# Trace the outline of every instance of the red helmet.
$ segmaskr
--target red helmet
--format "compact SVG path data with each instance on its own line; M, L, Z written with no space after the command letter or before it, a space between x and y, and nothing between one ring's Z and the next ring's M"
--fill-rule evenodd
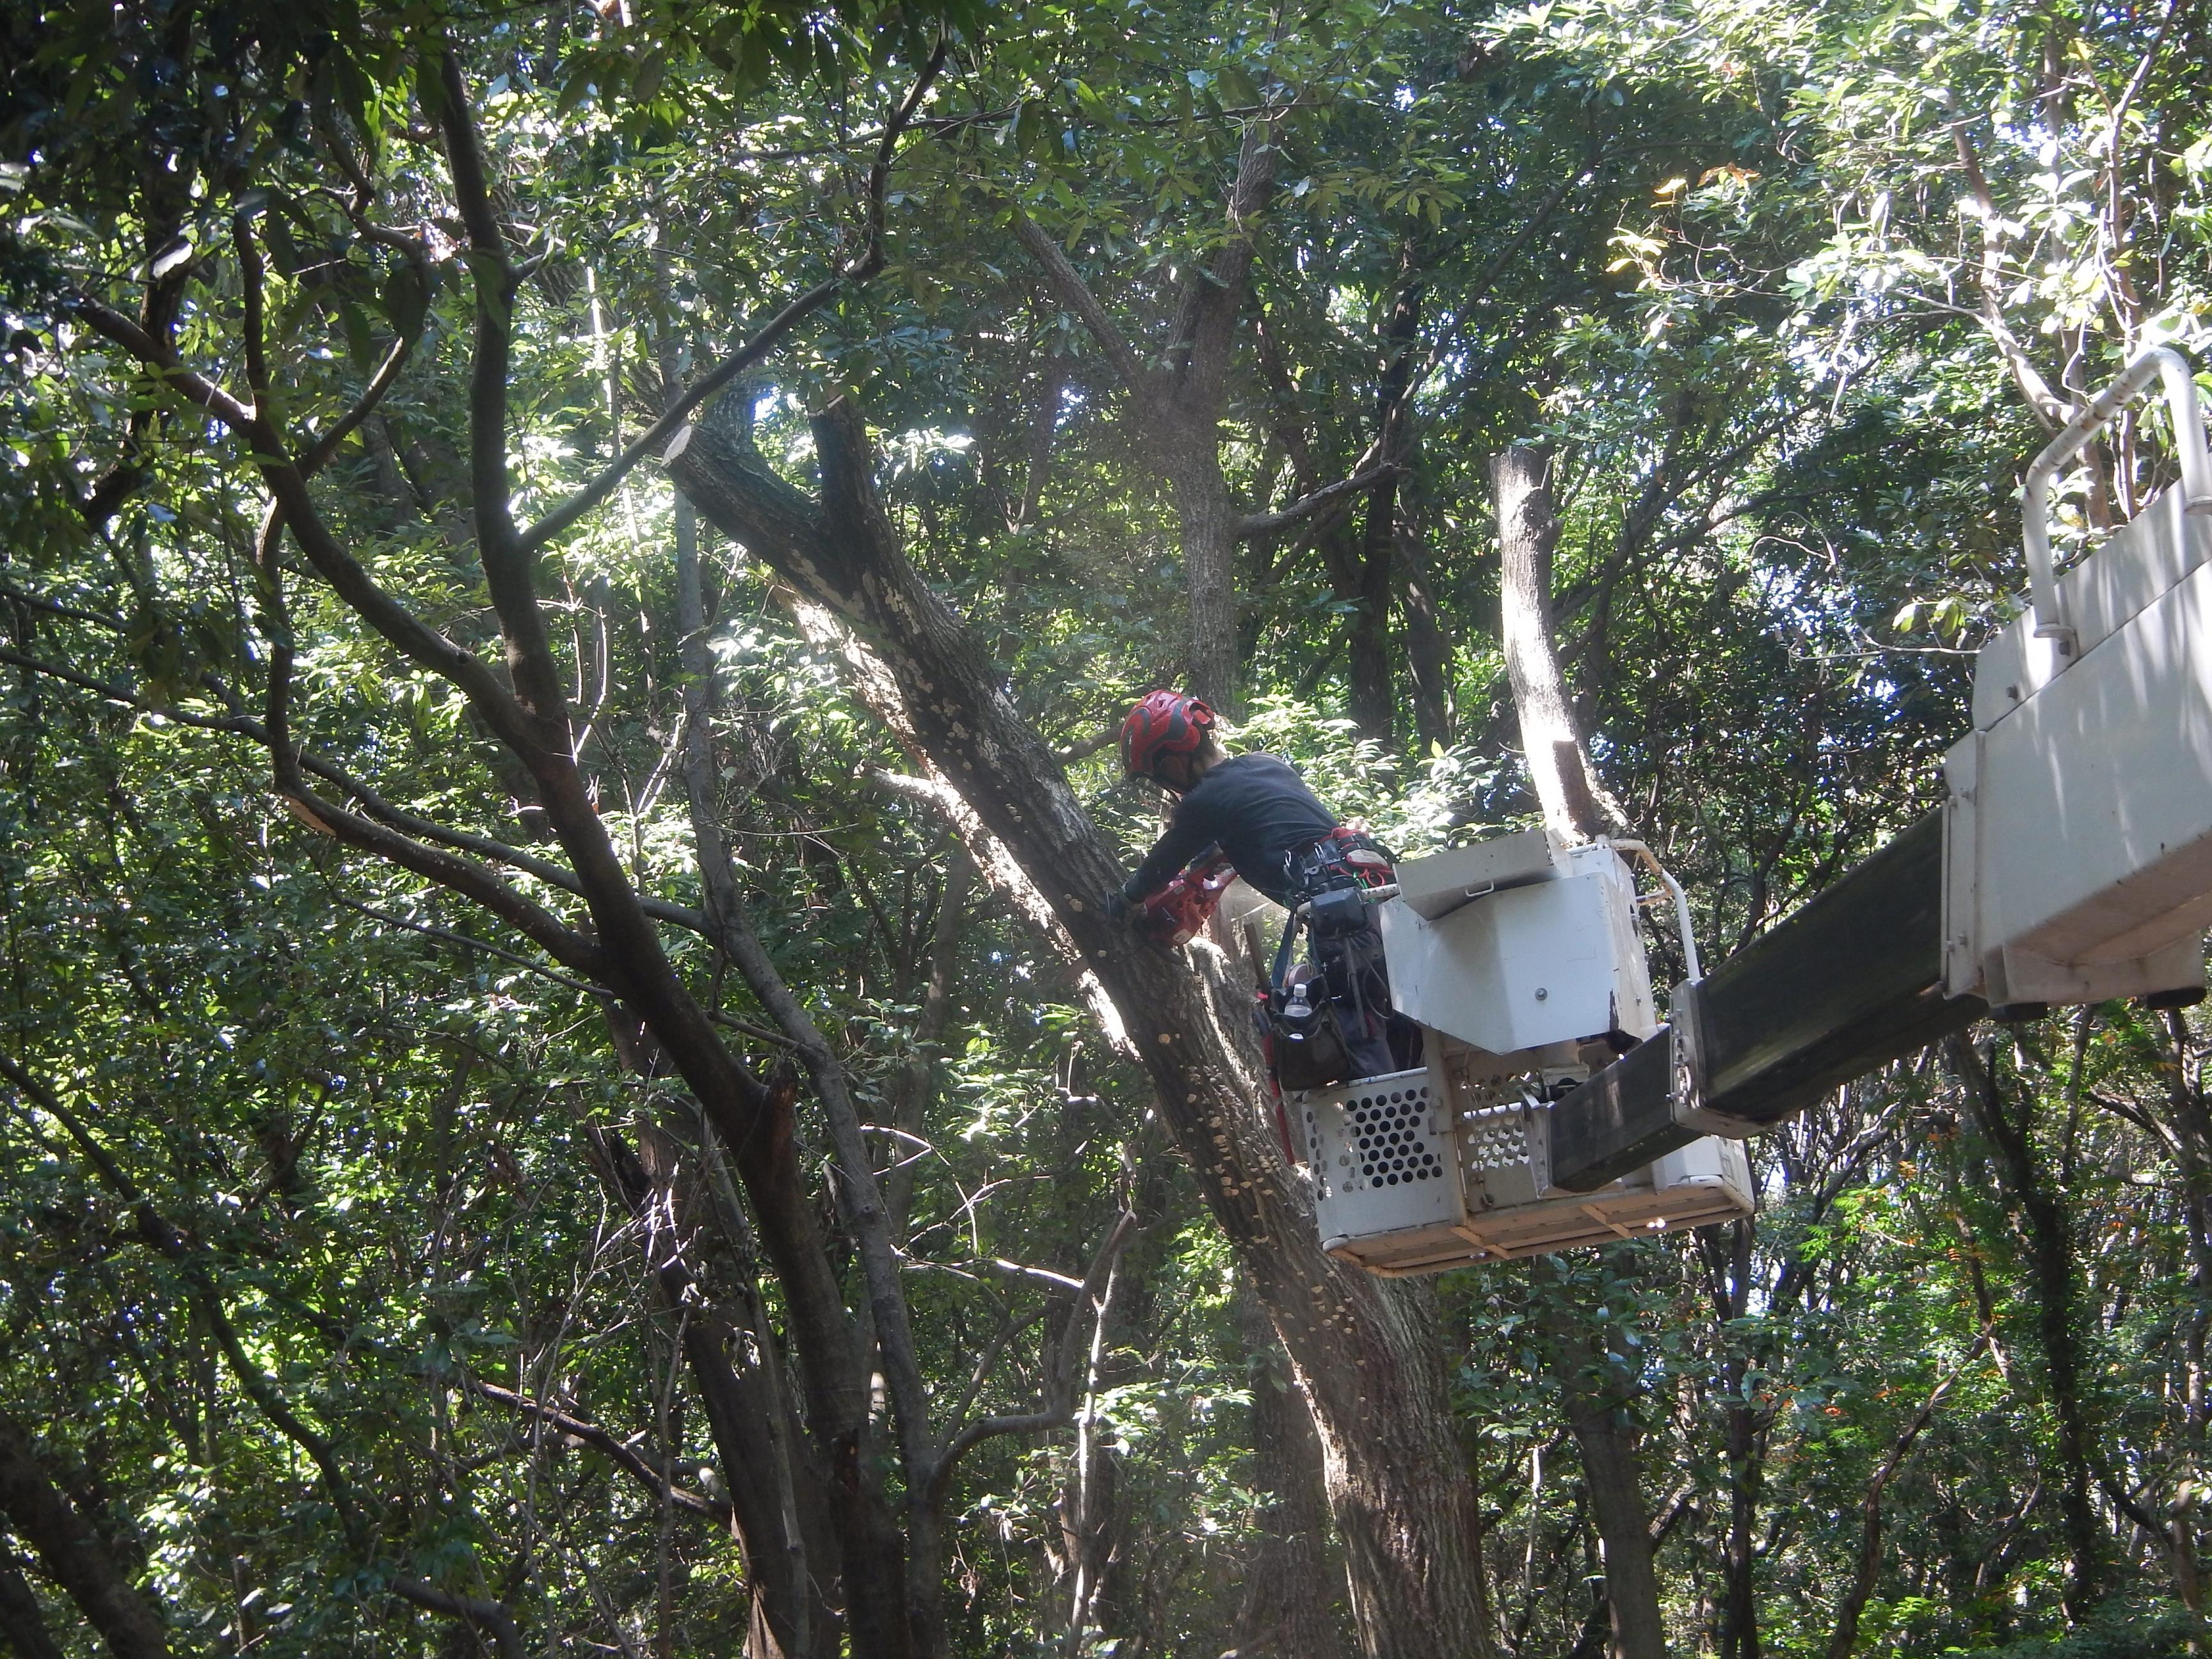
M1121 728L1120 744L1124 767L1130 776L1160 779L1160 764L1170 757L1194 757L1206 744L1218 717L1205 702L1188 695L1164 690L1152 690L1130 710Z

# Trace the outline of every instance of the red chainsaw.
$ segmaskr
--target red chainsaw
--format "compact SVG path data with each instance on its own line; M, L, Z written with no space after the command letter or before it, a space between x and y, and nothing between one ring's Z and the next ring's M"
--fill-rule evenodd
M1217 911L1223 893L1237 876L1233 865L1218 852L1202 855L1182 870L1159 891L1142 902L1133 920L1136 931L1151 943L1169 947L1181 945L1196 936Z

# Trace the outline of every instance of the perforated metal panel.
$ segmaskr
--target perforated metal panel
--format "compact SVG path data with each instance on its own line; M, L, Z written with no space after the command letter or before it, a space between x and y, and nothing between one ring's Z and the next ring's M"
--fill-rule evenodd
M1364 1091L1346 1095L1340 1103L1353 1153L1343 1184L1346 1191L1404 1185L1444 1178L1449 1157L1449 1137L1431 1132L1430 1085L1425 1072L1383 1080Z
M1425 1067L1291 1097L1306 1136L1324 1237L1449 1224L1462 1210L1454 1139L1439 1081Z
M1529 1122L1527 1109L1512 1106L1500 1106L1469 1115L1462 1127L1465 1158L1470 1174L1482 1176L1524 1167L1529 1157Z
M1526 1096L1522 1079L1471 1080L1460 1056L1446 1056L1435 1066L1286 1097L1305 1140L1324 1248L1383 1275L1417 1273L1697 1225L1751 1212L1754 1200L1742 1149L1735 1143L1708 1139L1593 1194L1568 1193L1550 1185L1550 1108Z

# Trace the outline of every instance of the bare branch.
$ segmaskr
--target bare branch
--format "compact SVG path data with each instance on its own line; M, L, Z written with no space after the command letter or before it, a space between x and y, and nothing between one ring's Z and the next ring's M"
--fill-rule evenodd
M93 296L77 294L66 302L66 310L99 334L132 354L158 380L174 387L191 402L240 433L253 426L257 412L214 382L179 364L171 348L143 328L137 321Z
M516 285L506 240L491 204L483 152L470 106L468 89L457 57L449 46L440 52L438 69L441 92L437 118L444 138L457 204L468 238L477 318L469 400L471 494L480 550L498 601L502 567L516 537L511 514L505 425L508 392L511 306Z
M842 272L817 283L787 304L743 345L669 405L667 411L591 481L521 533L522 547L534 550L566 530L606 499L636 465L664 445L698 406L768 356L801 320L824 304L842 289L848 278Z
M1273 513L1250 515L1239 520L1233 532L1239 540L1249 540L1277 533L1293 526L1328 507L1360 494L1382 483L1401 475L1403 469L1395 462L1385 461L1363 467L1351 476L1315 491Z
M482 1397L510 1407L535 1423L543 1422L597 1448L658 1498L664 1494L663 1475L632 1448L607 1430L546 1402L477 1378L468 1378L465 1386ZM697 1516L726 1525L732 1520L732 1506L670 1484L664 1490L673 1504Z
M3 580L0 580L0 598L52 615L94 624L113 632L123 632L125 625L121 617L77 607L21 589Z
M960 1459L972 1448L988 1439L1001 1436L1044 1432L1067 1425L1074 1418L1073 1368L1075 1358L1082 1345L1084 1318L1086 1309L1103 1316L1099 1297L1117 1259L1136 1229L1136 1216L1125 1210L1120 1213L1097 1251L1082 1281L1075 1286L1075 1300L1061 1333L1045 1385L1047 1403L1037 1412L981 1418L965 1424L951 1439L929 1475L924 1491L928 1502L941 1502L945 1487Z
M1119 740L1119 724L1108 726L1066 747L1054 751L1055 758L1064 766L1072 765L1115 744Z
M897 142L948 58L950 38L941 34L936 49L901 106L884 129L869 177L866 245L855 260L788 302L744 344L672 402L658 420L588 483L522 532L521 545L533 550L558 535L607 498L639 463L659 451L700 405L771 353L799 323L848 285L864 283L879 272L884 264L884 201L887 182Z
M339 445L374 412L402 372L419 337L420 330L398 337L360 397L331 427L317 437L296 463L304 477L312 477L335 455Z
M307 1452L322 1476L356 1545L364 1543L349 1479L330 1442L296 1417L275 1386L247 1355L226 1310L201 1248L161 1214L79 1115L64 1104L52 1089L13 1059L0 1054L0 1073L42 1112L59 1122L105 1182L130 1206L141 1238L184 1269L191 1292L242 1389L274 1427Z
M871 169L867 185L866 243L859 263L848 267L848 275L855 282L865 282L879 272L884 261L884 240L887 183L898 140L948 59L951 36L941 27L937 44L910 92L884 128Z

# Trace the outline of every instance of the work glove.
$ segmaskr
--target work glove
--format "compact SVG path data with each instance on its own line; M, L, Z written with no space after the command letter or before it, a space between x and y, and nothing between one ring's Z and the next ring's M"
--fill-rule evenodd
M1117 927L1127 926L1133 906L1125 890L1115 890L1108 898L1104 906L1104 914L1109 923Z

